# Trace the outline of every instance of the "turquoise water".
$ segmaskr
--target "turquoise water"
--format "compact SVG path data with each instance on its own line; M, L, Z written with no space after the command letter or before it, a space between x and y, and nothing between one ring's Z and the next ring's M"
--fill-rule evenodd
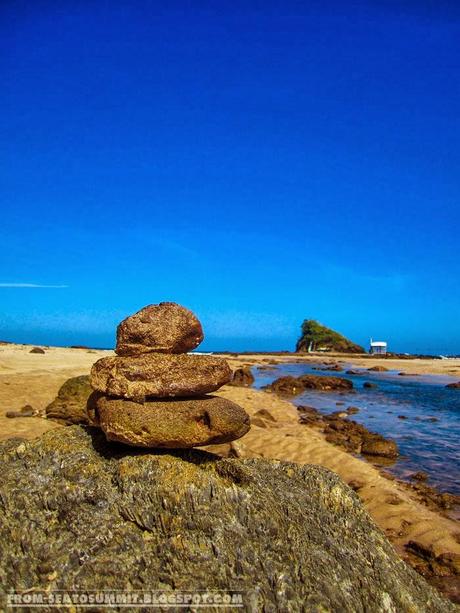
M445 388L446 384L458 379L441 376L398 376L398 371L382 373L371 373L361 369L353 368L365 374L356 376L327 371L315 370L307 364L285 364L275 366L269 371L253 370L256 378L255 387L261 387L284 375L298 376L306 373L344 377L354 382L353 393L308 391L292 399L293 404L313 406L326 414L354 405L361 411L350 418L397 442L402 456L385 468L400 478L407 479L411 473L422 470L429 474L428 483L444 491L460 494L460 390ZM362 388L365 381L376 383L378 387L370 389ZM337 406L336 402L344 402L344 406ZM406 419L398 418L405 415Z

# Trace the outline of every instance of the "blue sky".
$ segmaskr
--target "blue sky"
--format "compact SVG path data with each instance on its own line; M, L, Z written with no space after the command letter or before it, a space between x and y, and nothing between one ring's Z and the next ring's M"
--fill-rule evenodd
M460 10L448 2L216 2L63 2L3 2L0 8L0 135L1 256L0 261L0 338L21 342L112 346L116 322L147 304L172 299L195 310L205 326L207 349L293 349L302 319L315 318L366 345L369 337L387 339L394 351L460 352L460 206ZM24 287L20 284L63 287Z

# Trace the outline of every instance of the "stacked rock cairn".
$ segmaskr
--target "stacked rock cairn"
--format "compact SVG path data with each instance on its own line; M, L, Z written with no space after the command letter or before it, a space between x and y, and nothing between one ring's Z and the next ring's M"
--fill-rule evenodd
M157 305L147 306L121 322L117 329L116 356L99 359L92 367L90 381L94 391L87 402L88 413L91 423L101 428L109 441L117 441L131 446L153 448L187 448L229 442L243 436L250 428L249 416L240 406L225 398L209 395L231 380L232 372L226 361L211 355L187 353L197 347L204 338L200 322L191 311L175 303L164 302Z

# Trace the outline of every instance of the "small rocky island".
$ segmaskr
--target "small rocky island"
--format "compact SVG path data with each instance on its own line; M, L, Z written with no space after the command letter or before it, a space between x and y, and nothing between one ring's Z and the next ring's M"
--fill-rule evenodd
M186 353L196 348L203 339L201 323L191 311L175 303L164 302L145 307L119 324L117 331L116 357L101 358L92 366L90 384L95 391L89 398L87 408L91 423L101 428L109 440L139 447L164 448L187 448L227 442L240 438L250 429L249 417L243 409L232 401L209 394L232 380L232 372L226 361L212 356Z
M301 329L301 335L296 344L296 352L304 353L310 351L329 351L339 353L365 353L365 349L345 337L341 334L321 324L317 320L307 319L303 321Z

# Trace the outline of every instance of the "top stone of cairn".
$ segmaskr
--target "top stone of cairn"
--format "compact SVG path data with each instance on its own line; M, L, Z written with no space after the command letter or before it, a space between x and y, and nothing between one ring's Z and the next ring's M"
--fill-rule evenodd
M121 356L136 356L147 353L165 353L174 354L185 353L194 349L201 343L204 337L202 327L199 321L191 311L173 302L163 302L159 304L147 306L122 321L117 328L117 340L116 353Z

